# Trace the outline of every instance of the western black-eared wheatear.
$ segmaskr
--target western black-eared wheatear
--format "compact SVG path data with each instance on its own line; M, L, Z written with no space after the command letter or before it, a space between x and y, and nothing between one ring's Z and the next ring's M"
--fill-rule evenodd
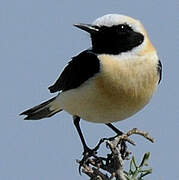
M82 52L73 58L67 65L55 83L49 87L50 92L53 93L58 92L58 95L47 101L39 105L25 111L20 115L26 115L25 120L38 120L44 118L50 117L63 110L71 114L74 118L74 123L79 133L85 153L90 150L86 144L81 131L79 123L80 119L81 118L87 121L98 123L103 123L112 128L116 133L122 133L110 123L123 120L131 116L143 108L148 103L156 89L161 77L162 67L155 49L148 37L147 33L143 26L139 21L127 16L116 14L108 14L97 19L91 24L75 24L73 25L89 33L92 41L92 47Z

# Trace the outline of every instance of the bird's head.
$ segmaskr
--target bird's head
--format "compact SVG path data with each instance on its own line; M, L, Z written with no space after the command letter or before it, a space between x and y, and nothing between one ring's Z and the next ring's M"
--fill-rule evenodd
M114 14L108 14L96 19L92 24L84 24L80 23L78 24L74 24L74 27L75 26L89 33L90 33L91 38L92 42L92 50L96 53L100 54L102 53L116 55L120 54L124 52L133 51L138 47L143 46L143 45L147 40L148 42L148 37L146 32L142 24L137 20L130 17L124 15Z

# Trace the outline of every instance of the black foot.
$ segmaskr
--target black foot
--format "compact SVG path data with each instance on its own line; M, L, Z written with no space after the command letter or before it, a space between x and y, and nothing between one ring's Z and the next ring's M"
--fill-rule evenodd
M89 161L90 157L94 157L97 158L96 154L97 156L97 151L102 143L105 142L103 141L107 139L104 138L100 140L98 144L97 144L95 148L91 149L87 147L84 148L83 156L82 160L81 160L77 163L79 163L79 172L81 175L81 167L84 165L89 163Z
M125 160L127 156L128 157L129 156L129 152L127 150L127 146L125 140L121 140L120 147L121 147L120 151L122 159Z
M118 142L118 146L120 146L120 150L121 156L123 160L126 159L126 158L129 154L128 150L127 152L127 148L126 141L122 139ZM121 136L121 134L108 138L107 138L104 140L114 141L116 137Z

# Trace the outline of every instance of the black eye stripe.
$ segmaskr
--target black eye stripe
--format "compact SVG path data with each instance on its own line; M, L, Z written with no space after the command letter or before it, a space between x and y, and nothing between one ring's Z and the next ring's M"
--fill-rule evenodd
M124 31L126 30L129 31L133 31L133 30L130 26L126 24L124 24L116 26L116 28Z
M92 48L93 52L100 54L102 53L111 54L117 54L128 51L132 50L135 46L136 47L143 43L144 37L141 33L134 31L131 26L127 24L121 24L119 25L114 25L110 27L106 26L98 26L99 31L96 32L91 34L92 44Z
M134 30L131 28L132 27L127 24L122 24L118 25L114 25L110 27L104 26L97 27L99 28L99 32L106 32L104 33L109 32L121 32L119 31L123 32L132 31Z

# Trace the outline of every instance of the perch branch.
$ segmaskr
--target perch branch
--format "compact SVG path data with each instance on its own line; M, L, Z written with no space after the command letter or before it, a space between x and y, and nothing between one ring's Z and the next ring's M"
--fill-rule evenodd
M106 147L110 150L110 154L109 155L108 153L106 157L101 157L96 154L95 156L89 158L82 166L82 172L87 175L90 179L91 180L111 180L116 177L116 180L127 180L126 176L126 172L124 170L124 160L128 160L129 158L130 153L127 149L125 142L127 142L135 146L135 142L129 138L131 136L135 134L142 136L148 140L154 143L154 139L146 132L136 129L138 128L132 128L134 129L130 130L125 134L119 135L121 136L116 136L112 138L103 138L103 139L100 143L100 144L104 142L106 143ZM81 161L76 161L79 162Z

